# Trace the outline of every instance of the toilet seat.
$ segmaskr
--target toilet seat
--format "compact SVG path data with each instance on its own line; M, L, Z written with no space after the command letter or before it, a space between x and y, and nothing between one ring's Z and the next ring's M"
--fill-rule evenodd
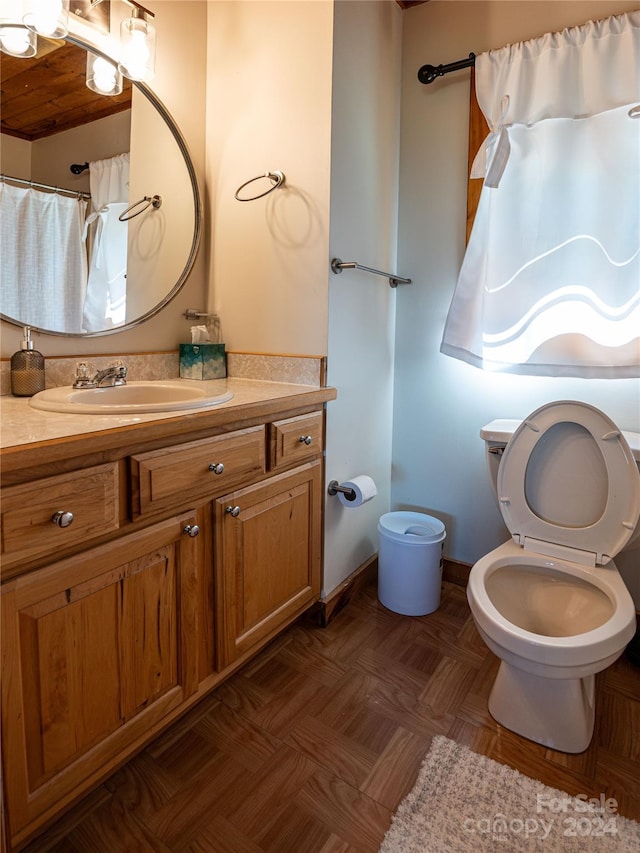
M514 541L527 550L591 566L606 564L620 551L632 536L640 514L640 474L629 446L618 428L603 412L583 402L559 401L541 406L519 426L505 448L498 471L497 486L501 512ZM593 492L601 488L597 507L591 506L583 518L578 517L584 494ZM532 506L528 489L528 476L545 500L542 513ZM560 480L560 460L570 454L576 478ZM584 471L580 469L580 455L586 450ZM577 517L563 517L565 509ZM599 480L588 466L602 474ZM528 466L534 453L536 464Z
M494 653L503 660L517 661L519 667L535 674L553 677L565 677L567 668L571 669L572 677L582 677L593 663L620 653L635 631L635 606L621 576L609 567L588 567L572 561L552 560L546 556L527 551L509 539L475 563L470 573L467 589L467 597L475 623L485 642ZM491 596L487 584L493 573L505 568L515 571L531 569L552 573L560 580L571 582L575 579L582 583L592 585L610 600L612 607L611 616L599 625L585 632L558 636L536 633L511 621L509 612L505 613ZM515 585L515 595L521 596L524 592Z

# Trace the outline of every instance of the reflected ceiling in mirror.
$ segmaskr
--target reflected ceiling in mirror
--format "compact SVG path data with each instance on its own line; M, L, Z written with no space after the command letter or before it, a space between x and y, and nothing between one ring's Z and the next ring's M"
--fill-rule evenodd
M0 312L3 319L53 334L89 336L107 334L130 328L154 315L178 292L194 263L201 232L201 205L194 168L182 135L167 110L147 86L128 82L121 96L98 96L85 86L87 46L71 36L63 42L38 41L43 47L31 61L3 55L1 156L4 180L0 181L3 247L14 246L12 254L3 249ZM80 260L62 246L71 245L57 234L52 241L36 237L50 230L49 220L19 219L24 196L47 208L61 197L71 207L79 192L90 193L100 166L126 153L129 158L128 187L117 206L97 192L79 215L83 221L94 212ZM102 230L111 234L115 221L130 204L159 195L163 203L158 207L140 205L141 213L118 227L126 229L124 261L115 263L105 240L96 253ZM91 169L71 172L71 165L93 164ZM97 291L95 284L96 263L99 268ZM73 273L55 271L66 270L71 262ZM118 263L119 284L114 284Z
M2 54L2 110L0 120L1 133L31 142L131 108L132 89L131 81L125 79L122 94L117 96L98 96L85 85L87 52L84 48L58 40L38 38L38 54L30 60Z

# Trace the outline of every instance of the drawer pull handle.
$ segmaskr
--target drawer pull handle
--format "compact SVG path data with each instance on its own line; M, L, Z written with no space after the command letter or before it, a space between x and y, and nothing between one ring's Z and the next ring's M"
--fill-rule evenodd
M183 528L183 532L189 536L189 537L194 538L198 536L200 532L200 529L198 525L187 525Z
M303 443L308 446L311 445L312 441L312 436L310 435L301 435L299 440L301 444L302 443Z
M222 474L224 471L224 463L214 463L212 462L209 466L209 470L218 475Z
M240 511L240 507L236 505L237 506L227 506L226 509L226 513L230 515L235 518L239 517Z
M74 520L74 516L72 512L66 511L57 511L52 517L51 521L60 528L65 528L70 526Z

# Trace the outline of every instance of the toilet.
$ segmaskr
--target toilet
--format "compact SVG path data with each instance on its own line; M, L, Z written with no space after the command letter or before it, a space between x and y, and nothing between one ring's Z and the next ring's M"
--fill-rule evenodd
M562 752L579 753L587 748L593 735L595 711L595 674L616 661L636 631L635 605L613 559L638 534L640 511L640 473L626 434L640 459L640 435L622 432L603 412L583 402L557 401L538 408L522 422L495 421L482 430L490 472L501 511L512 538L473 564L466 592L474 621L485 643L502 661L489 697L489 712L498 723L526 738Z

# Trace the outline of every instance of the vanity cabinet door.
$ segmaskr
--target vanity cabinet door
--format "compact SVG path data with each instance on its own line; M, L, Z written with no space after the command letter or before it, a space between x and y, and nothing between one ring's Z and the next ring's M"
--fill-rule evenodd
M216 629L219 667L223 668L271 637L300 614L319 597L321 564L321 461L317 460L287 473L275 476L254 486L234 492L215 502Z
M2 587L2 737L6 795L14 844L32 823L58 810L110 764L114 766L137 743L143 743L155 725L190 696L197 688L197 541L183 529L196 521L190 512L10 581Z

